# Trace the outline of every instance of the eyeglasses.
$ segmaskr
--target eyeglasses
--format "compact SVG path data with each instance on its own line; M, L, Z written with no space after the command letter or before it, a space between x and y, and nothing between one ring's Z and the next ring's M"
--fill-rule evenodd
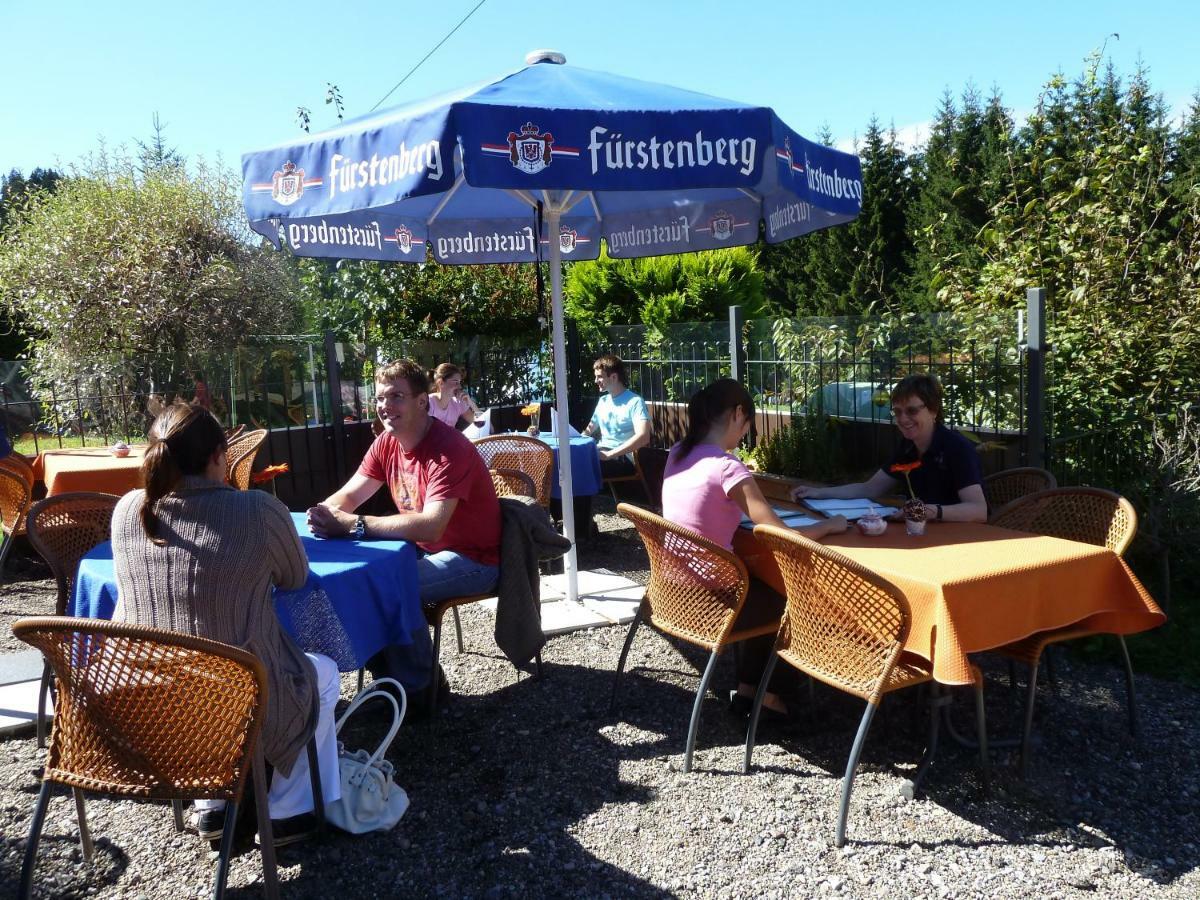
M892 418L896 418L903 414L909 418L915 417L921 410L926 408L926 404L920 404L903 407L891 407L891 414Z

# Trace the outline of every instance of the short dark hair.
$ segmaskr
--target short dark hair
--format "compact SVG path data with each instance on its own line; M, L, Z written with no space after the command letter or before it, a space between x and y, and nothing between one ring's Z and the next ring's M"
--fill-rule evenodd
M890 396L890 401L893 405L910 397L917 397L933 413L939 422L943 421L943 390L938 379L933 375L926 373L919 373L906 376L893 389Z
M385 385L397 380L406 380L413 395L428 394L430 388L429 381L426 371L417 363L409 359L398 359L376 370L375 381L376 385Z
M614 354L604 354L595 360L593 368L599 368L606 377L615 374L618 378L623 386L628 386L628 380L624 361L618 356Z

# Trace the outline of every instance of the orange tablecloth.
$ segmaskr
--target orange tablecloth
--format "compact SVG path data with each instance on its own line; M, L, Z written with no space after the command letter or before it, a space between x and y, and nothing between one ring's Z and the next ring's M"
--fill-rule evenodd
M890 523L885 535L870 538L854 529L822 541L892 582L903 591L910 605L913 622L904 648L932 662L935 680L947 684L971 684L968 653L994 648L1040 631L1078 624L1104 632L1131 634L1161 625L1166 617L1121 558L1106 548L976 524L931 523L923 537L907 536L902 523ZM753 575L783 592L782 576L771 554L749 532L739 528L732 547Z
M91 491L121 495L140 486L140 468L145 447L135 446L126 458L114 457L107 448L67 448L42 451L33 464L35 476L45 482L48 496L74 491Z

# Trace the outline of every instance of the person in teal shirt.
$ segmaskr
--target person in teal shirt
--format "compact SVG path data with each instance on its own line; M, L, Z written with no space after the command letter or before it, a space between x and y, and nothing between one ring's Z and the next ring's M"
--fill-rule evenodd
M631 474L635 471L633 452L649 444L651 431L650 417L644 400L628 388L625 364L617 355L606 354L596 360L593 367L596 387L602 394L584 434L598 439L602 477L607 478Z

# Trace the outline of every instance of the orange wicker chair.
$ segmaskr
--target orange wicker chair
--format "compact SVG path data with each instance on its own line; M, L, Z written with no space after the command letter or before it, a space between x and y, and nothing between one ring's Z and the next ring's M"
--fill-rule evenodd
M25 474L3 466L0 470L0 525L3 529L3 533L0 537L3 543L0 547L0 574L3 569L15 538L26 531L25 520L31 502L32 482L26 478Z
M531 477L520 469L502 468L493 468L489 470L498 497L517 496L525 496L537 499L536 485Z
M555 469L553 450L546 444L534 438L515 435L496 435L477 439L474 442L489 469L517 469L528 475L536 487L536 498L541 506L548 508L551 496L551 478Z
M249 490L252 470L258 452L267 434L265 428L253 431L247 432L228 442L227 453L227 482L241 490Z
M120 498L114 495L85 492L70 492L49 497L39 501L30 508L26 522L30 543L49 566L57 583L56 615L65 616L73 593L74 583L81 558L95 546L110 539L113 510ZM39 748L45 746L46 697L51 687L51 669L48 661L44 667L38 702L37 737Z
M6 456L0 458L0 468L6 468L23 475L31 485L37 480L32 466L25 456L14 451Z
M15 636L40 650L52 666L59 685L59 705L39 796L34 810L22 868L19 897L30 897L39 842L54 784L72 788L84 858L90 862L93 846L86 820L83 791L141 799L190 800L204 798L226 799L227 821L220 847L214 897L224 896L238 807L250 771L258 814L266 896L279 896L263 759L258 739L268 689L265 668L254 655L235 647L192 636L92 619L44 617L19 620L12 626Z
M244 423L226 430L225 434L227 442L231 442L240 437L245 430L246 426Z
M1138 520L1136 511L1126 499L1111 491L1088 487L1069 487L1043 491L1020 498L995 512L989 521L992 525L1106 547L1121 557L1136 535ZM997 650L1011 659L1026 663L1030 670L1020 758L1020 772L1023 778L1027 774L1038 669L1044 652L1050 645L1091 636L1098 632L1076 626L1039 632ZM1138 726L1133 671L1124 636L1117 634L1117 639L1125 671L1130 733L1137 736Z
M849 802L857 766L872 719L884 694L929 681L936 697L937 690L928 661L902 651L911 621L907 600L897 587L854 561L791 530L761 524L754 529L755 537L772 551L782 573L788 598L774 651L759 683L747 734L743 772L750 771L759 715L768 683L779 659L817 680L866 701L866 707L849 758L842 787L835 842L839 847L845 844ZM942 702L936 699L931 703L930 735L925 754L912 781L904 787L907 795L915 794L936 750ZM987 791L988 768L982 673L973 670L977 725L983 783Z
M997 472L984 478L982 484L988 509L993 513L1015 500L1033 493L1058 487L1053 474L1044 469L1033 467L1018 467Z
M609 713L616 709L620 680L635 633L643 621L663 632L709 651L710 657L697 692L690 721L684 760L684 772L690 771L703 702L720 655L725 649L746 639L775 633L778 623L770 622L743 629L737 628L737 620L744 604L748 588L748 572L740 559L697 533L638 507L621 503L616 511L634 524L646 548L650 564L650 576L644 597L630 626L617 664Z

